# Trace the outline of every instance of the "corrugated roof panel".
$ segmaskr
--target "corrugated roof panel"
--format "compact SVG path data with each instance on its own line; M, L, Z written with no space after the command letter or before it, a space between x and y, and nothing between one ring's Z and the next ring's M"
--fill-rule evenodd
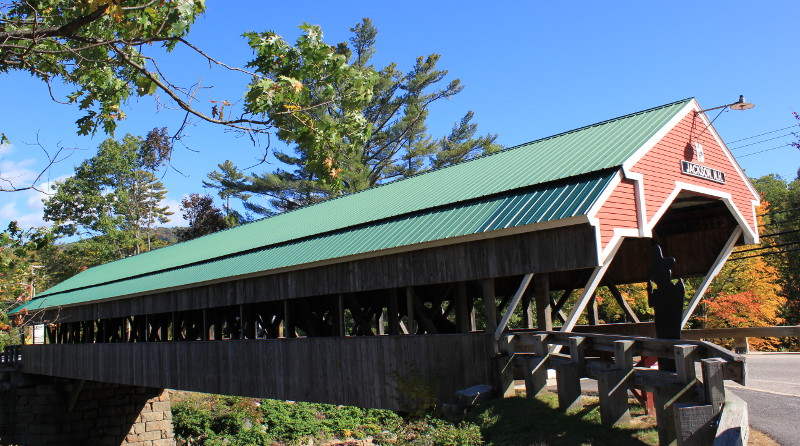
M146 274L282 243L450 204L619 166L691 100L687 99L532 142L456 165L286 213L211 235L92 268L42 293L46 295L102 283L112 278L117 279Z
M28 302L25 306L32 310L92 301L105 298L152 292L171 287L183 287L188 285L321 261L478 233L514 226L538 223L585 214L617 173L613 171L605 171L559 182L434 209L425 212L367 224L360 226L193 265L180 267L76 290L50 294ZM537 219L518 217L531 214L530 209L542 204L546 205L559 196L564 201L583 203L569 214L554 211L559 207L552 207L550 213L537 212ZM497 215L516 216L498 220Z

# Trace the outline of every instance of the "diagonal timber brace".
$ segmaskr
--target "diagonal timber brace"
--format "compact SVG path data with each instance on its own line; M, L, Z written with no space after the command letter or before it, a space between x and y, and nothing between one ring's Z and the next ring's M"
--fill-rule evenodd
M560 331L571 331L574 327L596 290L615 257L624 238L620 238L616 243L604 261L603 264L595 268L590 276L588 281L582 292L568 316Z
M682 315L681 328L685 327L704 294L707 290L711 282L714 278L721 270L733 250L736 243L743 233L742 227L737 227L733 232L720 253L709 271L703 279Z
M506 328L510 318L520 301L522 296L525 292L533 277L533 273L528 273L523 278L520 285L501 320L496 329L494 335L495 340L499 340Z

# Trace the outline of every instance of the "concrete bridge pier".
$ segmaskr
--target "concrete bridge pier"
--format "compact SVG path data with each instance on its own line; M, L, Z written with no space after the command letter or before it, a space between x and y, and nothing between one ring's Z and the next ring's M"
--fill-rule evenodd
M0 372L0 444L9 445L121 445L156 446L175 445L169 392L163 389L106 383L27 374L16 371Z

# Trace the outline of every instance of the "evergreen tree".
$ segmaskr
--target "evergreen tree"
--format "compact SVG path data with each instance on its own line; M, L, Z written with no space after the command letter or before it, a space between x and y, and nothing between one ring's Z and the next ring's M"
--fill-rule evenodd
M234 226L246 219L237 211L232 209L230 203L230 198L236 198L246 202L252 195L245 193L240 190L238 184L244 180L245 176L230 160L226 160L223 164L217 164L221 171L214 171L206 175L210 181L202 180L203 187L216 189L219 196L224 202L225 217L229 226Z
M438 69L439 54L418 57L413 67L407 74L400 71L395 62L377 70L370 62L374 54L377 32L370 19L364 19L352 29L353 35L348 43L339 44L336 51L346 56L353 69L375 72L377 77L370 100L362 110L364 118L372 127L371 135L353 150L344 151L335 158L319 158L319 151L309 151L307 147L295 146L293 154L276 153L277 159L288 167L251 175L242 180L229 181L210 175L215 188L225 187L267 198L265 204L244 201L248 210L263 215L290 210L326 199L339 193L351 193L393 180L403 178L434 168L442 167L501 149L496 142L497 136L490 134L476 138L477 126L472 120L474 115L469 110L448 135L439 139L429 135L426 123L430 104L457 95L463 88L457 78L443 85L448 71ZM317 122L344 120L345 112L333 104L327 108L320 107L315 110ZM326 178L319 177L319 172L327 172L337 180L332 188Z
M54 231L56 235L77 236L83 239L93 238L92 244L101 244L92 248L98 252L97 264L133 255L152 248L151 237L154 224L168 222L171 212L160 202L165 198L167 191L154 173L165 161L163 146L169 142L159 137L159 130L154 130L148 135L148 139L127 135L120 141L108 138L99 147L97 155L85 161L75 169L75 175L54 185L55 194L45 201L44 219L54 222ZM160 139L161 149L153 149L153 143Z

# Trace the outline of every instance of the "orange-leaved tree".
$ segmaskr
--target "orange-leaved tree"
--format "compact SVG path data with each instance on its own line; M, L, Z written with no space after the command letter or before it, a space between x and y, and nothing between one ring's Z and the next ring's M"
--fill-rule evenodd
M786 298L782 296L778 270L762 255L770 250L751 251L737 255L737 252L749 249L753 246L744 246L737 249L710 286L697 317L700 326L707 328L735 328L780 325L783 321L779 314ZM755 338L750 341L752 348L760 350L774 350L781 344L778 338ZM757 209L757 215L767 214L769 206L767 202L763 202ZM759 217L759 229L764 227L762 218ZM764 238L762 244L770 243L768 238Z

